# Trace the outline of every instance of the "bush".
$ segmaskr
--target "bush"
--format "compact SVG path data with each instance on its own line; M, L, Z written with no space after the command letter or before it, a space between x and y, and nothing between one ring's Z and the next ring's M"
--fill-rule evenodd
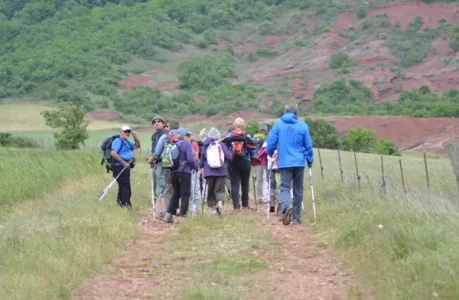
M358 19L362 19L362 18L366 17L367 13L367 9L364 7L359 7L356 12L356 15Z
M368 153L372 150L373 146L376 141L376 137L373 129L370 129L362 127L360 127L349 130L348 134L342 137L342 142L343 150L357 152L361 152Z
M388 155L397 156L401 156L401 154L397 146L393 141L379 140L373 144L371 152L377 154Z
M253 137L258 131L258 129L259 125L257 121L250 121L246 126L246 132L248 133Z
M0 131L0 146L3 147L25 148L38 148L39 146L37 142L30 138L26 137L14 137L9 133L1 133Z
M343 69L352 66L352 62L349 57L348 54L342 51L338 51L333 54L329 62L329 66L334 69Z
M304 47L308 45L308 41L307 40L302 38L297 38L299 39L295 39L294 44L297 47Z
M256 54L261 57L269 57L277 55L277 51L269 49L269 48L262 47L258 47L256 50Z
M309 132L310 132L314 147L316 148L335 149L339 149L340 145L339 134L337 129L332 122L321 119L315 120L309 118L305 118L305 122L306 122L309 128Z

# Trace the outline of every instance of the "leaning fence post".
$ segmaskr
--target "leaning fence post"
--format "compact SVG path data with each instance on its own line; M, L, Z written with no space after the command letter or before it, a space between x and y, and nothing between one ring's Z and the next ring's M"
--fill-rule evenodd
M358 185L360 191L360 178L361 180L358 169L357 157L355 151L354 153L355 163L357 175Z
M322 180L324 179L323 170L324 169L322 165L321 155L320 152L320 148L318 148L318 152L320 165L321 171Z
M405 187L404 175L403 172L402 161L403 160L399 159L399 162L401 174L401 179L404 193L405 193L406 195L407 191Z
M343 179L343 173L344 173L342 169L341 158L340 154L340 150L338 148L338 156L339 160L340 174L342 183L344 182Z
M430 184L428 170L426 155L425 151L424 154L424 161L425 167L426 177L427 185L428 193L430 193Z
M445 147L447 149L449 158L451 162L456 179L456 184L459 191L459 144L456 136L453 136L449 143L446 144Z
M383 156L381 156L381 162L382 178L382 183L381 187L383 192L385 193L385 188L386 184L384 170L384 165Z

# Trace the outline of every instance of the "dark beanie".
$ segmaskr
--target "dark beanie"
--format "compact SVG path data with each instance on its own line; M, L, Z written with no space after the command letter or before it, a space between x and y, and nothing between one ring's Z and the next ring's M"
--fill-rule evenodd
M177 129L181 126L179 126L179 122L175 120L171 120L170 122L169 120L169 125L171 129L172 130Z

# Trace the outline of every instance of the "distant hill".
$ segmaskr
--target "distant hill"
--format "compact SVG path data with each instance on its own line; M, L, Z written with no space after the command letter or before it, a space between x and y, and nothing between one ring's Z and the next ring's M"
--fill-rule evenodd
M87 110L102 109L118 110L125 117L131 115L146 121L155 113L176 116L231 114L240 111L255 111L277 115L282 109L283 102L299 102L302 114L325 115L400 115L418 117L459 117L459 93L453 89L459 85L458 61L459 37L459 5L446 2L343 1L221 0L138 1L130 0L107 1L45 0L18 1L0 0L0 98L18 97L43 100L66 101L85 106Z

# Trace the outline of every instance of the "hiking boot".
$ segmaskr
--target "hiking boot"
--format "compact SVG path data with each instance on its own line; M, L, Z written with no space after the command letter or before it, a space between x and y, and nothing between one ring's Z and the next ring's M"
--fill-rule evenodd
M277 208L277 216L281 216L282 212L281 214L281 204L279 201Z
M220 200L216 207L216 211L219 216L222 217L223 213L222 202L221 204Z
M159 215L160 218L164 218L166 214L166 212L165 211L161 211Z
M173 223L173 218L172 214L166 213L165 214L164 218L160 219L167 223Z
M275 207L274 206L270 206L270 213L274 213L275 211Z
M294 219L291 224L294 225L300 225L301 223L301 221L296 219Z
M289 225L291 223L292 219L293 212L293 208L289 208L285 214L283 218L283 224L285 225Z

